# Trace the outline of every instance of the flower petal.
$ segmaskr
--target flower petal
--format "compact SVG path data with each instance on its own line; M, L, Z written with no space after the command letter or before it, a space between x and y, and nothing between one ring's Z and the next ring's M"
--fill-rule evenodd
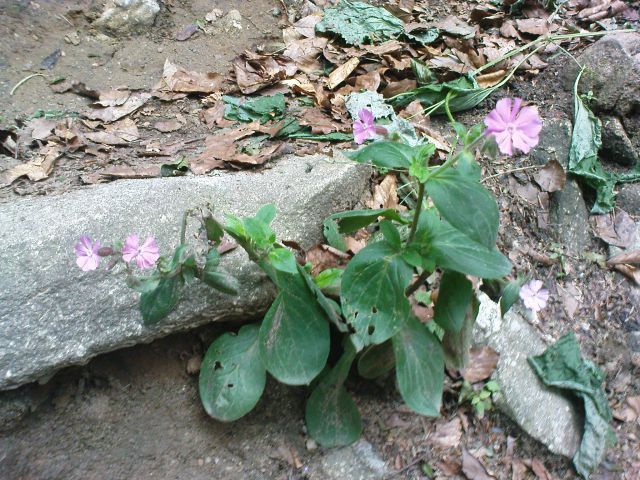
M139 239L138 235L134 234L131 234L126 238L122 251L123 260L127 263L130 263L139 253Z
M372 125L374 121L374 116L372 112L370 110L366 109L362 109L358 112L358 116L361 121L367 126Z
M511 136L509 131L505 130L506 131L497 132L493 134L495 138L498 145L499 150L504 154L511 156L513 153L512 141Z
M509 98L503 98L498 101L494 110L496 113L505 124L509 123L511 119L511 110L512 100Z

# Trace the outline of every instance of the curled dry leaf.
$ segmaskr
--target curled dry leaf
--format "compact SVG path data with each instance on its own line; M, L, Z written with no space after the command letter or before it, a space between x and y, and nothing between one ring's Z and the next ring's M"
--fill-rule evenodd
M374 187L373 195L371 200L367 202L367 206L373 209L386 208L395 208L398 206L397 181L394 174L387 174L380 183Z
M588 8L584 8L577 14L578 18L584 21L597 21L606 18L614 17L626 11L628 7L622 0L592 0L587 2Z
M621 273L634 282L638 285L640 285L640 269L630 265L624 264L614 264L614 269Z
M432 445L443 449L456 448L459 446L462 434L462 429L461 420L457 417L447 423L441 422L437 424L435 434L429 437L429 441Z
M160 92L197 93L203 93L210 94L222 90L224 78L221 74L211 72L207 73L201 73L187 70L171 63L168 59L166 59L161 80L153 89Z
M495 477L490 476L487 472L485 468L480 461L473 456L470 452L463 448L462 451L462 470L468 480L491 480Z
M144 166L114 165L111 165L98 172L101 176L114 178L127 179L149 178L160 177L161 168L160 165Z
M298 68L294 61L288 57L281 55L261 55L247 51L235 58L233 64L237 84L243 94L250 94L255 92L268 86L293 76L297 72Z
M360 63L360 59L356 57L351 58L345 63L341 65L331 72L329 76L327 81L327 85L330 90L334 89L346 79L355 69Z
M327 38L318 37L316 38L307 38L299 40L292 40L282 54L294 61L300 71L310 74L316 74L322 71L323 67L321 60L322 52L328 41Z
M102 122L109 123L118 120L123 117L130 114L138 109L143 105L151 98L150 94L143 92L138 93L131 93L124 103L117 105L104 108L92 108L84 115L88 118L94 120L101 120Z
M62 147L53 143L49 143L38 152L37 158L25 164L19 164L0 173L0 186L5 186L9 185L22 176L26 176L32 181L39 181L47 178L56 162L62 155Z
M611 266L618 264L640 264L640 249L636 249L634 250L620 253L608 259L606 263Z
M489 378L497 365L499 358L499 354L491 348L486 346L480 348L476 347L472 348L469 353L469 359L466 366L461 372L463 378L472 384Z
M52 132L56 126L57 122L53 120L49 119L41 118L31 119L28 123L27 121L26 127L31 130L31 138L34 140L44 140L51 136Z
M541 18L529 18L527 19L521 19L515 20L515 25L518 30L522 33L529 34L537 36L544 35L549 33L549 25L545 19Z
M540 460L534 457L531 462L531 468L536 476L540 480L554 480L553 476L551 475Z
M595 235L609 244L623 248L627 248L634 242L635 238L636 226L634 221L624 210L618 210L617 211L601 215L594 215L590 217L590 222Z
M104 131L86 132L84 135L85 138L96 143L100 143L108 145L125 145L139 138L139 134L138 127L132 119L128 118L106 125Z
M497 71L481 75L475 77L477 82L480 87L484 88L488 88L494 86L502 81L507 74L507 70L497 70Z
M543 168L533 175L535 182L541 187L543 191L549 192L553 192L561 190L564 188L566 181L566 174L563 168L559 162L555 160L550 160Z

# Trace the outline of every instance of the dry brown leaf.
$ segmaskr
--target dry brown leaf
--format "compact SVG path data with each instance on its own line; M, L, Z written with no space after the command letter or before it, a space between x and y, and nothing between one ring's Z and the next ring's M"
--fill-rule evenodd
M542 462L535 457L531 462L531 468L539 480L554 480L554 478L547 470Z
M514 459L511 464L512 468L512 475L511 480L525 480L527 474L528 468L525 463L518 459Z
M124 178L131 179L160 177L160 165L144 166L114 165L111 165L98 172L102 176L117 178Z
M587 21L597 21L606 18L614 17L628 9L627 6L623 1L617 0L595 0L588 3L593 6L589 8L585 8L578 13L578 18Z
M183 124L176 119L171 120L161 121L154 123L153 128L163 133L167 133L179 130Z
M86 132L84 135L85 138L96 143L100 143L110 145L125 145L140 138L138 128L133 119L128 118L106 125L104 131Z
M519 19L515 20L515 26L520 32L537 36L544 35L549 33L549 25L545 19L539 18L529 18L527 19Z
M100 91L98 98L94 103L97 105L104 107L110 107L124 105L131 95L131 91L124 89L126 90L118 90Z
M293 28L301 35L307 38L315 38L315 28L316 24L322 20L323 16L321 13L314 13L302 18L293 24Z
M188 24L183 27L176 32L175 37L176 41L184 41L188 39L195 34L198 30L198 26L195 24Z
M450 35L464 37L471 37L475 35L476 29L472 26L455 16L451 15L436 23L436 26L442 31Z
M515 22L509 19L505 21L502 25L500 29L500 34L505 37L509 38L513 38L522 39L518 31L515 26Z
M481 462L465 449L463 447L462 452L462 470L466 477L470 480L491 480L495 477L490 476Z
M334 89L348 77L355 69L360 63L360 59L354 56L345 63L341 65L331 72L329 76L327 81L327 85L330 90Z
M295 62L300 71L310 74L316 74L322 71L323 67L321 60L323 50L329 39L321 37L316 38L306 38L299 40L294 40L289 43L283 53L284 56L288 57Z
M459 446L462 434L462 429L461 420L457 417L448 422L442 422L437 424L435 434L428 439L430 443L435 446L443 449L456 448Z
M5 186L9 185L22 176L26 176L32 181L39 181L47 178L56 162L62 155L62 147L53 143L48 143L37 153L39 157L25 164L20 164L10 168L0 173L0 186Z
M618 264L614 265L614 269L621 273L634 282L638 285L640 285L640 269L637 268L630 265L624 264Z
M373 195L371 200L367 202L367 206L372 209L395 208L398 206L397 181L394 174L387 174L380 183L374 187Z
M507 70L497 70L497 71L481 75L475 77L478 84L481 88L486 88L494 86L502 81L507 74Z
M370 236L369 232L365 229L360 229L353 234L349 236L345 236L344 239L347 250L355 255L366 246Z
M486 346L480 348L476 347L472 348L469 353L469 359L465 367L461 372L463 378L472 384L489 378L497 365L499 358L499 354L491 348Z
M404 79L397 81L389 82L387 86L381 92L385 98L389 98L401 93L417 88L417 82L412 79Z
M294 61L287 57L280 55L261 55L247 51L243 54L238 56L234 59L233 65L237 84L243 94L248 94L253 93L268 86L293 76L297 72L298 68Z
M92 108L84 115L88 118L94 120L100 120L106 123L110 123L130 114L138 109L148 101L151 97L151 95L147 93L142 92L138 93L131 93L123 104L113 106L109 106L105 108Z
M31 138L34 140L44 140L51 136L53 130L56 126L57 122L53 120L42 118L37 118L29 121L26 125L27 128L31 129Z
M530 182L523 184L519 183L512 175L509 179L509 190L516 195L521 198L532 204L537 205L538 203L538 195L540 191L537 186Z
M561 190L564 188L566 180L566 174L563 168L559 162L555 160L550 160L543 168L533 175L535 182L541 187L543 191L549 192L553 192Z
M628 397L622 407L613 411L613 416L617 419L624 422L632 423L636 421L640 416L640 396L635 396L633 397Z
M343 264L345 259L336 253L334 249L327 248L327 245L316 245L306 252L305 257L305 263L309 262L313 265L311 272L314 277L321 272L329 268L336 268Z
M216 92L221 91L224 81L224 76L220 74L211 72L207 73L201 73L187 70L171 63L168 59L166 59L161 80L153 89L160 92L195 93L205 93L210 94Z
M611 265L622 264L632 264L636 263L640 264L640 249L636 249L631 251L626 252L622 252L614 256L607 260L607 264L611 266Z
M64 80L64 81L49 85L51 89L54 93L61 93L72 92L82 96L90 98L94 100L98 100L101 93L95 90L88 89L84 83L74 80Z
M360 46L360 48L370 54L380 56L391 53L398 52L404 49L404 45L400 42L396 40L391 40L380 44L372 45L364 45Z
M623 248L627 248L634 242L635 238L636 226L634 221L625 211L621 210L615 210L617 211L602 215L594 215L590 217L590 222L595 235L599 238L611 245L617 246Z
M571 283L568 283L563 286L558 285L558 292L560 297L562 301L565 312L569 318L573 319L576 313L580 307L582 299L582 292L578 288L578 287Z
M439 470L445 475L449 478L459 475L461 470L461 466L460 462L456 459L446 457L441 461L436 464L436 465Z
M348 130L348 127L341 123L336 122L330 117L318 108L308 108L303 111L299 121L300 125L311 127L311 132L314 134L326 134L332 132Z

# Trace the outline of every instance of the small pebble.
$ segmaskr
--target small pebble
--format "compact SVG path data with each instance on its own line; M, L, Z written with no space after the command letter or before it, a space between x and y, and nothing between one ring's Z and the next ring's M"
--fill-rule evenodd
M312 439L307 439L306 444L306 446L307 450L312 451L318 448L318 445L316 441Z
M278 17L280 16L282 12L281 12L280 8L276 7L274 7L270 12L273 17Z

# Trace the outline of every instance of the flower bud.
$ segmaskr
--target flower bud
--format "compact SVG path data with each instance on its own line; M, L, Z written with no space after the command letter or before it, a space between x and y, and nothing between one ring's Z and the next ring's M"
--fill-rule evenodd
M110 247L102 247L98 250L97 254L102 257L106 257L112 255L114 252L112 248Z

